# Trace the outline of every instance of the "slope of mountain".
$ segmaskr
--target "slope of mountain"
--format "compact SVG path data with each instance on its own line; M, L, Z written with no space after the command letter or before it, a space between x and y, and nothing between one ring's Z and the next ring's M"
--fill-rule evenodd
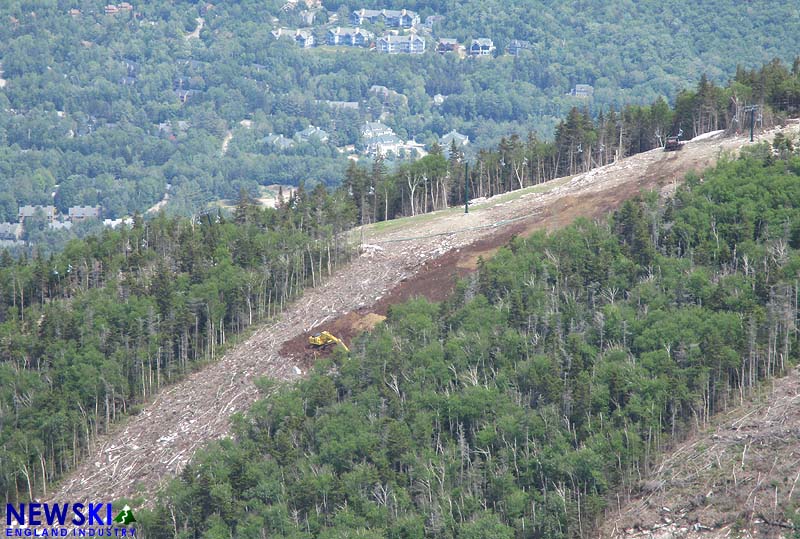
M680 537L687 539L737 537L796 537L793 527L798 518L800 466L800 373L796 369L786 376L768 383L753 394L744 396L744 403L723 414L658 459L651 473L644 477L639 489L628 499L622 498L619 505L610 510L598 536L661 539Z
M347 339L385 314L389 305L420 294L442 300L453 286L453 276L474 269L480 256L488 256L513 235L565 226L578 217L600 217L643 190L673 189L689 170L700 170L714 163L726 151L736 151L747 143L745 137L725 139L707 139L689 144L678 154L653 150L575 177L558 180L477 203L467 216L458 208L407 219L368 226L355 234L365 241L363 254L319 288L307 292L275 324L263 327L219 361L166 390L137 416L98 441L91 456L51 494L51 499L142 498L147 505L154 502L154 495L166 479L181 470L201 443L225 436L229 431L228 416L248 408L258 396L253 381L264 374L280 380L293 380L308 370L307 358L293 356L309 331L317 327L333 328ZM771 140L775 132L764 135L764 140Z
M592 222L581 218L563 229L511 239L491 257L477 260L477 271L438 304L419 299L390 305L386 322L351 343L351 351L317 363L308 378L291 387L261 386L276 391L233 422L236 438L215 443L200 452L142 520L149 537L282 535L296 537L528 537L573 538L589 536L616 489L637 485L657 455L671 440L748 395L798 361L796 290L800 253L800 159L763 144L691 177L673 195L659 201L652 193L624 202L610 217ZM791 495L790 479L775 491L779 503ZM779 455L790 456L796 444L787 439ZM775 404L784 408L792 403L777 392ZM424 285L427 280L411 278L407 285ZM604 191L592 193L601 205Z

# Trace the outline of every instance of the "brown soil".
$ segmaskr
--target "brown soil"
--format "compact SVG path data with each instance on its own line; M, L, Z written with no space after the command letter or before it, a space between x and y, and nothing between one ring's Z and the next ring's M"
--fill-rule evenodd
M252 381L264 376L289 383L305 374L315 354L307 355L307 335L324 328L349 343L359 331L367 330L385 316L388 306L419 295L440 301L451 291L456 279L474 270L479 256L489 257L514 234L525 235L540 229L550 230L567 225L577 217L597 218L618 207L620 203L643 190L660 189L679 183L687 171L712 165L722 149L735 150L746 143L743 138L690 143L680 152L667 154L657 149L584 174L540 186L538 192L529 191L477 202L468 215L454 211L446 211L384 229L372 226L355 232L354 237L363 236L362 254L343 268L338 268L323 286L308 290L275 321L264 325L220 359L163 391L139 413L97 440L88 457L53 491L46 493L44 499L82 501L141 497L150 505L162 484L181 470L201 445L228 435L230 414L247 410L259 396Z
M300 361L307 365L311 360L322 355L329 355L331 349L323 351L313 349L308 346L308 335L325 330L349 344L357 334L371 329L386 318L389 306L400 303L416 297L424 297L432 301L443 301L452 291L458 277L464 277L468 272L457 267L459 261L464 254L453 250L438 258L425 262L418 272L408 278L404 278L384 296L370 307L364 307L350 312L331 321L313 327L306 333L300 334L285 342L281 348L280 354L285 357L290 357ZM465 252L471 250L470 246Z
M381 320L385 318L389 306L401 303L416 297L424 297L431 301L442 301L450 295L454 288L458 278L462 278L477 270L479 258L489 259L514 236L525 237L540 229L552 230L565 226L579 217L600 218L614 210L625 200L647 190L662 187L663 177L657 173L642 180L624 184L621 189L597 195L572 195L559 198L539 212L526 219L522 219L461 248L452 249L439 257L428 261L412 276L403 280L371 307L358 309L329 322L312 327L309 334L326 330L349 343L356 335L372 328L375 324L364 323L365 318L376 317ZM307 344L308 334L301 334L285 342L280 351L281 356L291 357L306 364L314 358L329 354L329 350L323 352L309 348Z

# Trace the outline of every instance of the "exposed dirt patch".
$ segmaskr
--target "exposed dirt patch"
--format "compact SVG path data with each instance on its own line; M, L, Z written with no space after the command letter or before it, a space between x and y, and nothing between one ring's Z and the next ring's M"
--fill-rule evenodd
M321 349L308 345L308 336L323 331L328 331L349 346L355 336L362 332L371 330L374 326L383 321L386 317L373 312L367 309L359 309L348 313L333 320L316 326L283 343L279 353L283 357L292 359L302 364L305 371L309 369L317 358L330 355L336 346L332 346Z
M226 155L226 154L228 150L229 144L233 137L233 135L232 131L228 130L222 142L221 148L221 152L223 156Z
M383 322L386 318L386 316L381 315L374 313L367 313L358 323L354 324L354 328L358 331L367 331L372 329L379 323Z
M196 18L197 25L194 30L190 33L184 36L185 40L188 41L192 39L199 39L200 33L204 26L204 19L200 17Z
M388 293L370 307L364 307L312 327L308 331L285 342L280 351L281 356L290 357L303 362L306 366L320 352L307 348L308 335L326 330L349 344L360 333L371 329L378 323L385 320L389 306L400 303L416 297L424 297L432 301L443 301L452 291L458 278L466 275L469 271L457 269L457 264L462 256L469 256L459 250L452 250L440 257L424 263L419 271L412 275L401 279Z
M455 249L432 261L428 262L414 275L402 281L377 303L373 307L376 312L385 315L391 305L401 303L416 297L423 297L433 301L441 301L447 298L453 290L458 278L466 276L470 271L458 267L459 261L468 257L475 247Z

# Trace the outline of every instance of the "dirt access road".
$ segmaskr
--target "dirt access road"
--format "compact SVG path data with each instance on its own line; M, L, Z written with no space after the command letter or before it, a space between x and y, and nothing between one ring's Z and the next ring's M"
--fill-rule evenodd
M308 332L318 327L327 327L346 339L380 320L388 305L419 294L440 300L452 287L454 276L473 270L478 256L490 254L513 234L564 226L577 217L599 217L642 190L659 189L679 183L687 171L712 165L722 151L739 149L747 141L743 138L689 142L681 152L668 153L658 150L640 154L594 171L481 201L476 201L468 215L460 208L369 226L356 232L366 244L363 254L333 275L324 286L309 290L275 321L261 327L218 361L164 390L138 414L99 438L79 468L43 497L56 501L92 501L142 497L148 505L161 485L185 466L200 445L228 435L230 414L248 409L258 396L253 381L262 375L289 382L303 376L309 365L296 353L304 344Z

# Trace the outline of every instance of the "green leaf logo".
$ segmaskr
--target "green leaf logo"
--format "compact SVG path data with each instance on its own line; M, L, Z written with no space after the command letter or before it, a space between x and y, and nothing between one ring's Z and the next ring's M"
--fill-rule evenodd
M119 524L126 525L136 522L136 520L131 509L128 505L125 505L122 511L119 512L114 519L114 522Z

